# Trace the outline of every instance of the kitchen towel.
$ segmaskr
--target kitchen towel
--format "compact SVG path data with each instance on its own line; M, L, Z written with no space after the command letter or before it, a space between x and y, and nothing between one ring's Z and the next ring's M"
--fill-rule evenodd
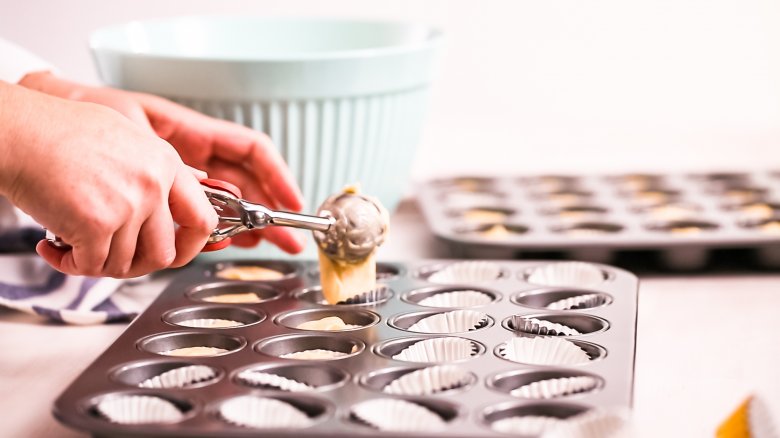
M19 228L6 228L0 235L0 305L32 314L36 314L57 322L71 324L94 324L132 320L144 306L124 290L124 281L111 278L97 278L66 275L53 269L41 258L34 253L35 244L45 236L43 230L35 225Z

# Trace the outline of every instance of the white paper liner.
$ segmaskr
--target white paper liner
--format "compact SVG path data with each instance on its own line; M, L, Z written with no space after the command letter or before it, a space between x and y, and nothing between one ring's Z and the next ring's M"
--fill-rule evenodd
M581 414L567 418L557 423L546 431L542 436L544 438L630 438L637 437L629 421L629 416L625 410L592 409Z
M574 365L588 362L590 359L587 353L577 345L572 342L562 338L552 337L535 337L531 338L523 337L515 337L506 342L499 351L502 357L513 361L538 365Z
M291 404L272 398L247 395L233 398L223 403L220 407L220 414L227 422L246 427L265 429L284 428L303 428L312 425L313 421L303 412Z
M313 349L309 350L288 353L278 356L286 359L309 360L323 360L334 359L348 356L348 354L343 352L323 349Z
M199 319L192 319L181 321L176 323L176 325L180 326L198 328L224 328L237 327L245 325L244 323L238 321L223 319L210 319L203 318Z
M494 421L490 425L493 430L499 432L509 434L514 434L526 436L538 436L556 426L564 420L555 417L534 415L519 416L509 417Z
M604 304L605 300L604 296L599 294L586 294L578 295L566 298L549 303L545 308L552 310L565 310L582 309L596 307Z
M449 308L461 308L481 306L492 302L492 297L485 293L472 290L461 290L455 291L437 293L420 300L417 304L421 306Z
M201 365L188 365L166 371L156 376L147 379L138 384L138 387L145 388L183 388L194 384L211 380L217 376L217 372L212 367Z
M583 262L561 262L545 265L534 269L528 278L528 282L539 285L563 287L590 287L604 282L604 275L601 269L591 264Z
M488 317L486 313L470 310L456 310L435 314L424 318L411 325L407 330L420 333L453 333L464 332L477 329L488 321Z
M480 261L466 261L451 264L432 274L428 277L428 281L441 284L450 284L477 283L496 280L501 276L501 270L500 266L492 262Z
M204 346L194 346L190 347L184 347L160 352L161 355L183 357L208 357L228 352L228 350L223 348Z
M513 319L513 324L516 329L524 332L542 335L559 336L574 336L582 334L575 329L563 324L556 323L546 320L531 317L515 316Z
M439 365L425 368L413 371L402 376L387 384L382 390L385 393L397 395L416 395L420 396L433 394L463 386L469 383L471 374L459 367L451 365Z
M355 405L352 409L353 415L362 421L382 431L407 432L438 432L445 429L446 423L440 416L424 406L404 400L383 398L385 399L373 399Z
M96 405L96 410L107 419L112 422L122 424L139 424L162 423L171 423L181 421L185 415L174 404L167 400L162 398L152 396L140 395L107 396Z
M315 388L304 383L298 381L274 374L260 371L246 370L238 374L238 379L253 386L264 386L271 387L285 391L294 392L302 392L313 391Z
M393 359L402 361L413 362L435 363L440 362L450 362L472 358L475 354L474 343L468 339L452 337L436 338L423 340L415 343L407 347L392 357Z
M358 294L337 303L339 305L347 305L364 304L377 303L386 300L391 293L391 290L387 286L377 285L377 287L369 291Z
M574 376L539 380L519 387L509 392L512 396L529 399L550 399L589 391L595 389L598 384L598 380L589 376Z

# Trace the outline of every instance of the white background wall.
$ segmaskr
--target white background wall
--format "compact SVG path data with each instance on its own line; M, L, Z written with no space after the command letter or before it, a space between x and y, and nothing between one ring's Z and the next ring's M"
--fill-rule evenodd
M636 169L751 168L780 167L778 145L780 129L780 5L770 0L658 0L641 2L620 0L490 1L398 0L394 1L248 0L139 0L123 2L98 0L45 1L41 0L0 0L0 36L16 41L55 63L69 76L91 82L97 81L85 43L91 31L100 26L135 19L186 14L232 13L270 15L344 16L410 20L434 24L444 29L449 38L435 87L424 137L414 169L415 177L460 171L500 173L558 170L594 171Z

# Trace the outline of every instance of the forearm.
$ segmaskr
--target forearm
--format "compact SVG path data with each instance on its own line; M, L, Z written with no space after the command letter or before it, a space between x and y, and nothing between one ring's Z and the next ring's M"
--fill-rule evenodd
M20 144L19 133L19 118L24 117L25 107L20 105L19 87L0 80L0 125L3 129L0 129L0 195L10 199L19 175L17 151L24 146Z

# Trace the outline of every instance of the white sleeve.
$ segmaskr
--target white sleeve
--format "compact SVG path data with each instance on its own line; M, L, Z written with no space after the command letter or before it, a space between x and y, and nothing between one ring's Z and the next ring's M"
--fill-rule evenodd
M0 80L15 84L17 83L26 75L33 72L44 71L56 71L54 67L37 56L19 46L0 38Z

